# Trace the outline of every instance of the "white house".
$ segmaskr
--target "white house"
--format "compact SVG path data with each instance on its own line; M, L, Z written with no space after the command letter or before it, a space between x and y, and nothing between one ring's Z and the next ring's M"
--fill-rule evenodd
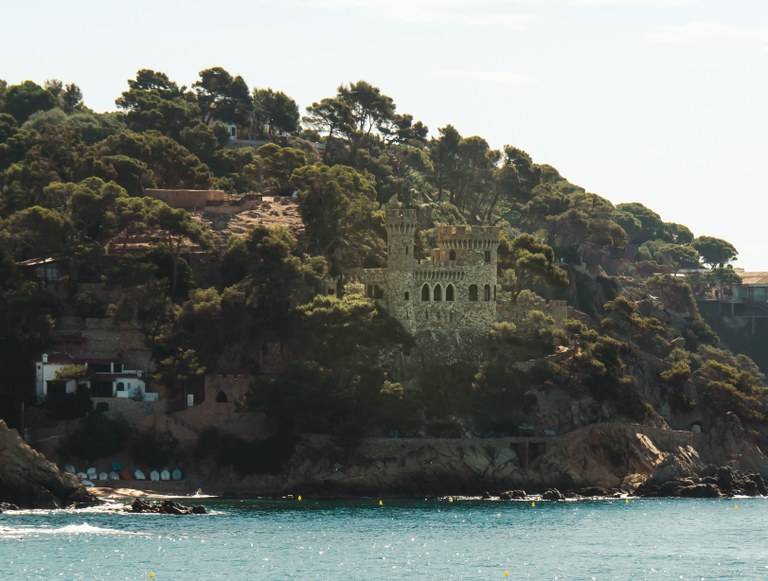
M75 358L66 353L43 354L36 364L36 395L43 398L49 394L65 394L76 393L78 386L90 388L92 397L132 398L153 401L157 399L157 393L147 393L144 371L125 369L120 357L114 358ZM57 379L57 374L64 366L79 365L86 367L88 371L87 377L64 380Z

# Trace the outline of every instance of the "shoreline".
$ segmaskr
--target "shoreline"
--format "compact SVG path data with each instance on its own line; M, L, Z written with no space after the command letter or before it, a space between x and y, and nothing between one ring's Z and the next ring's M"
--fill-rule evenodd
M102 481L91 487L87 487L86 490L101 500L126 500L141 499L158 500L174 498L183 499L206 498L213 496L204 494L199 488L193 489L182 481L112 481L106 482Z

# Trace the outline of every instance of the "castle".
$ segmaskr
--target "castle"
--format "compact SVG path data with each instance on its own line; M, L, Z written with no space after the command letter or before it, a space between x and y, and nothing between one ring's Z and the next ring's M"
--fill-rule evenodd
M388 252L386 268L363 270L363 277L367 295L374 299L412 334L422 331L441 329L455 331L487 332L496 321L497 269L497 251L499 243L499 228L488 226L437 226L437 246L426 260L417 259L414 254L417 225L417 209L387 209L386 214Z

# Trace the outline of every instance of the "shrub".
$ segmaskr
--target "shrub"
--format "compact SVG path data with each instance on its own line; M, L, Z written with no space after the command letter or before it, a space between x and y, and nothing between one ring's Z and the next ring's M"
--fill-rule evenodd
M249 442L238 437L221 433L217 428L208 428L200 434L195 450L195 456L196 460L211 459L219 466L231 466L241 477L250 474L278 474L294 453L297 439L294 435L276 434L263 439Z
M137 435L133 440L132 446L134 459L139 464L155 468L161 468L168 465L170 459L176 446L176 442L166 436L153 433Z
M48 394L42 402L42 406L51 417L60 420L68 420L77 419L82 417L92 409L92 401L90 395L90 390L86 387L81 385L77 387L77 392L73 394Z
M91 462L96 459L112 456L122 450L128 433L128 423L122 418L112 419L100 412L90 412L84 420L82 425L65 439L61 451L64 456L74 456Z

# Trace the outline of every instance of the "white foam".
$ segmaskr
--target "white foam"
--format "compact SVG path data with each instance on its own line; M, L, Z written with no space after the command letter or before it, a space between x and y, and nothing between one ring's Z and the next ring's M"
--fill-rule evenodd
M54 528L44 527L0 527L0 538L16 538L29 536L50 535L140 535L138 533L115 529L100 527L85 523L79 524L72 524Z

